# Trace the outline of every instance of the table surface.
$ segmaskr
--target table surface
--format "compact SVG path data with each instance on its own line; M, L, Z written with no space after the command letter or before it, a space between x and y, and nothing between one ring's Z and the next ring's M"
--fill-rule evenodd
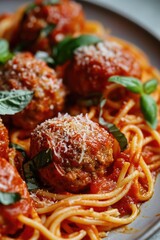
M112 9L117 11L118 10L122 15L126 16L138 24L144 27L160 40L160 0L110 0L92 0L93 2L97 2ZM0 0L0 11L5 9L6 11L9 10L9 6L14 3L10 0ZM159 240L160 238L160 230L152 236L149 240ZM6 8L6 4L8 8L7 10ZM26 0L27 3L28 0Z

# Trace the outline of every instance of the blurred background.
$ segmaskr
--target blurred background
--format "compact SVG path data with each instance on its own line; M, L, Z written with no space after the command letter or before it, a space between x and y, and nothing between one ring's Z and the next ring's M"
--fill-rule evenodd
M159 39L160 39L160 0L89 0L91 2L96 2L102 5L102 6L106 6L123 14L131 19L135 21L148 30ZM24 1L20 0L0 0L0 12L5 11L9 11L9 9L14 9ZM29 2L31 0L25 0L25 2ZM84 0L83 0L84 2L88 0Z
M92 0L92 2L96 2L102 5L107 6L123 14L131 19L135 21L148 30L153 34L160 40L160 0Z

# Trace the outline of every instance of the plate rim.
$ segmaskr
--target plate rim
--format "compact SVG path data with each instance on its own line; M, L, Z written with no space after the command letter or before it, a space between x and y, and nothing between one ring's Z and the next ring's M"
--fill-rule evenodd
M117 8L106 3L100 2L98 2L98 0L96 2L91 0L76 0L75 1L84 4L82 3L86 4L84 3L90 4L94 6L96 6L102 9L104 9L111 12L111 13L115 14L124 19L127 21L128 21L145 32L150 35L150 37L154 38L154 40L156 40L160 45L160 37L153 32L146 26L142 23L132 17L128 14L122 11L123 10L118 10Z

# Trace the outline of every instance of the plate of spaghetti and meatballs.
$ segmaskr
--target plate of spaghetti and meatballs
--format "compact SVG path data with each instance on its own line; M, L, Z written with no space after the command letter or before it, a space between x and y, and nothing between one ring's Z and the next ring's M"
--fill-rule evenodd
M148 239L159 226L159 189L160 179L159 175L160 165L160 102L159 41L145 30L119 14L88 2L64 0L44 0L18 1L8 3L0 2L0 238L6 240L62 240L69 239L73 240L132 239Z

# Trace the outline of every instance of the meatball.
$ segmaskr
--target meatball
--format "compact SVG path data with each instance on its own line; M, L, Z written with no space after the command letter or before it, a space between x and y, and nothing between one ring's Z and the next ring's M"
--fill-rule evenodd
M18 174L15 168L10 164L3 158L0 157L0 192L8 193L10 192L14 193L18 193L21 195L21 199L13 204L7 205L0 204L0 235L7 235L17 233L15 232L23 227L23 226L21 222L19 222L17 218L19 214L22 214L26 216L30 216L31 215L32 207L31 200L30 200L26 185Z
M4 125L3 126L2 120L0 117L0 157L2 157L8 159L9 145L8 131Z
M79 33L83 29L84 25L84 16L81 5L72 1L66 0L60 0L60 3L54 4L47 4L42 0L38 0L40 1L35 1L35 7L25 12L20 24L18 33L17 34L17 41L23 44L23 48L35 52L38 50L50 51L50 49L54 43L62 39L66 35L70 34ZM49 31L44 31L44 29L49 29L51 27Z
M66 69L64 75L64 79L66 84L72 93L81 95L85 96L90 93L98 92L102 92L104 88L107 84L107 79L111 76L116 75L140 77L141 75L141 68L139 64L129 51L117 43L112 41L104 41L106 42L101 42L94 46L94 45L87 46L83 46L75 50L73 58Z
M22 111L12 116L13 124L24 129L31 129L35 128L37 124L43 122L43 121L56 115L60 111L62 110L63 106L65 93L65 89L63 85L61 80L57 79L55 71L47 66L45 62L36 59L29 53L20 53L15 56L12 60L8 61L0 71L0 90L10 90L17 89L30 90L34 92L34 95L32 100L26 108Z
M55 118L46 121L37 127L31 134L31 159L43 150L51 149L52 153L52 161L46 166L38 170L40 178L42 182L57 191L66 191L74 193L80 192L88 188L93 180L106 174L106 169L113 161L113 146L114 138L106 130L99 126L99 124L89 120L87 116L80 115L73 117L67 114L63 115L59 114L59 116Z

